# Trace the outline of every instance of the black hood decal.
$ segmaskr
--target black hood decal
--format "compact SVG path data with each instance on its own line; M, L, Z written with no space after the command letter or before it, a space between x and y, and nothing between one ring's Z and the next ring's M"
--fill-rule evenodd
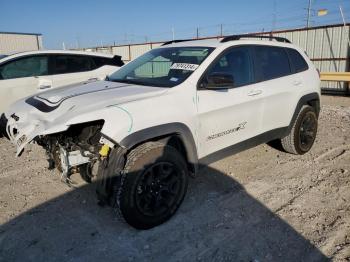
M66 100L75 97L88 94L111 90L113 89L131 86L130 84L126 84L126 85L117 86L99 90L89 91L76 94L73 94L62 98L58 101L56 102L52 102L45 98L38 96L34 96L29 98L25 100L26 103L34 107L40 111L46 113L47 113L51 112L55 110ZM46 101L47 103L43 102Z
M50 106L45 103L44 102L39 100L34 97L31 97L27 99L26 98L25 102L30 105L34 107L40 111L46 113L52 112L53 111L59 107L63 101L54 106Z

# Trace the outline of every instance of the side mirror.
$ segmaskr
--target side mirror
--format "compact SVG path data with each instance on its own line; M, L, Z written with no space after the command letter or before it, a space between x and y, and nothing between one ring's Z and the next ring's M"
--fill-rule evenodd
M204 88L208 89L212 89L216 90L232 88L234 87L234 78L232 74L215 72L207 76L207 82L208 83L204 84Z

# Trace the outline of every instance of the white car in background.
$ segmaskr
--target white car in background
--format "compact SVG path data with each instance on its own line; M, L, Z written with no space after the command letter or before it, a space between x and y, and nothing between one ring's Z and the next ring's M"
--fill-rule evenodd
M0 113L5 111L9 105L19 99L41 91L72 84L90 80L101 80L106 78L106 76L114 72L124 64L120 56L115 56L107 54L88 52L73 51L53 50L24 52L2 57L0 57Z

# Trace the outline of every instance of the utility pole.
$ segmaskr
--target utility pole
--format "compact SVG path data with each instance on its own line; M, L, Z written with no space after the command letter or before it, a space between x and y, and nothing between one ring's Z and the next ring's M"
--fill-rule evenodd
M273 11L274 9L272 24L272 30L270 31L274 31L276 27L276 13L277 9L276 11L277 7L276 0L274 0L273 5Z
M79 49L80 47L80 39L78 33L76 36L76 48Z
M308 0L307 16L307 23L306 27L309 28L310 24L311 10L311 8L312 0Z
M126 44L128 41L128 34L126 33L124 33L124 43Z
M343 10L341 5L339 5L339 8L343 23L344 29L345 32L346 30L346 20L344 15ZM350 47L350 38L348 34L348 44Z
M344 27L345 25L346 27L346 21L344 15L343 10L341 5L339 5L339 7L342 19Z

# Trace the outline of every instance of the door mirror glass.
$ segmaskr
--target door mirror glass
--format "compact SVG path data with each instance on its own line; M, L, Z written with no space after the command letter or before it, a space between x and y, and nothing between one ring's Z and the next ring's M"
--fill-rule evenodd
M204 86L204 88L209 89L226 89L234 87L234 78L232 74L219 72L214 72L207 76L207 82Z

